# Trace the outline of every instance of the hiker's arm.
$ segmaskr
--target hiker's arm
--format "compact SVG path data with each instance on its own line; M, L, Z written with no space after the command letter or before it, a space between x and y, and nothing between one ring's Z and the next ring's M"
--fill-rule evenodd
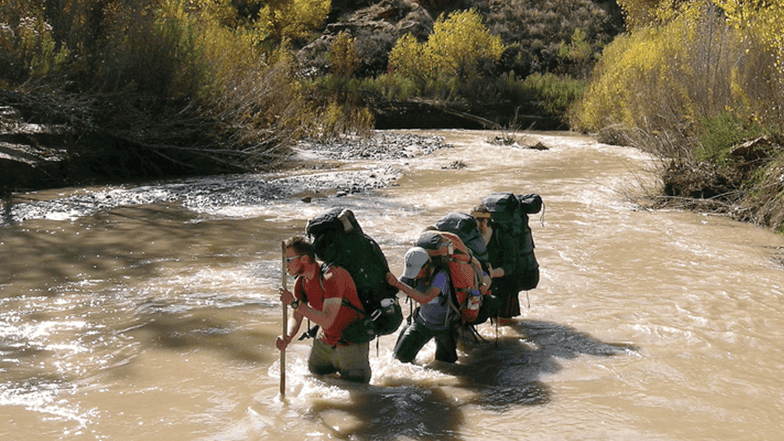
M424 293L421 292L400 281L391 273L387 273L387 283L398 289L414 300L421 304L426 304L439 295L441 291L438 287L432 286Z
M347 283L342 284L330 282L325 282L326 289L333 294L329 297L324 299L322 310L316 309L306 302L300 301L293 314L298 329L303 317L306 317L320 326L325 329L330 327L334 322L338 314L345 292L350 288ZM287 290L281 288L279 292L283 303L290 305L297 299L294 294ZM290 337L295 335L289 332Z
M323 304L323 310L318 310L311 307L307 304L301 304L296 312L309 319L320 326L324 329L327 329L331 327L338 315L342 302L342 297L326 298Z
M302 320L302 316L295 311L292 314L291 318L288 322L287 331L286 335L278 336L276 340L276 345L279 350L284 350L290 343L294 338L298 332L301 325Z

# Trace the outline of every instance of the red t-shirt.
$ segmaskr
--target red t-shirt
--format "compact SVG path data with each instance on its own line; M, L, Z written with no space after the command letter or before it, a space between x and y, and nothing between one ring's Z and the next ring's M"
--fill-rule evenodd
M339 298L348 300L355 307L363 311L361 303L358 296L355 284L349 273L341 267L334 266L321 273L321 282L318 277L312 279L298 278L295 284L294 294L300 301L306 301L313 309L323 310L324 299ZM322 329L323 340L329 345L337 345L341 338L343 330L360 317L357 311L341 303L336 319L328 329Z

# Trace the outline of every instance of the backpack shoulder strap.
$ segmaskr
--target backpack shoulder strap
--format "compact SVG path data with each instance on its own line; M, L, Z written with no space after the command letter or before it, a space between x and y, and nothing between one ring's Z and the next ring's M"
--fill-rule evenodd
M319 268L318 278L321 289L325 292L324 281L324 273L333 265L329 263L322 263ZM352 304L349 300L342 296L341 301L342 305L350 308L358 313L361 317L365 317L366 313Z
M317 277L318 277L319 284L323 292L324 290L325 292L324 279L324 274L332 265L328 263L322 263L319 267L318 273Z
M359 317L365 317L366 313L351 303L351 302L344 298L341 299L341 304L344 306L348 307L356 312L361 316Z
M457 290L453 284L451 275L448 270L445 273L448 281L448 285L450 292L448 295L446 293L442 293L443 296L442 305L448 305L452 311L460 316L460 306L457 297Z

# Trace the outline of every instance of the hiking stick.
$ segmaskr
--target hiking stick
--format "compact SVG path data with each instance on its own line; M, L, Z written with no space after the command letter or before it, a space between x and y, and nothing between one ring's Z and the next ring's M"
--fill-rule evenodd
M281 350L280 363L280 393L281 397L285 397L285 348ZM282 261L281 259L282 267L282 285L283 289L287 289L287 275L285 250L286 252L285 242L281 242L282 254ZM287 335L288 320L287 305L282 302L282 321L283 337L285 338Z
M495 318L495 349L498 349L498 313Z

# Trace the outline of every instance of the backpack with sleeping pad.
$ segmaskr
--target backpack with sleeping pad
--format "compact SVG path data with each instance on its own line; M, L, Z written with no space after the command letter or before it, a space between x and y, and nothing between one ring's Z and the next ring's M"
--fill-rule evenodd
M364 233L351 210L338 207L323 212L309 220L306 225L306 232L312 239L317 258L324 262L321 272L332 265L337 265L347 270L354 280L364 311L358 311L362 318L345 329L343 333L343 340L352 343L363 343L381 335L387 335L396 331L403 320L402 310L397 299L398 290L387 283L386 275L389 270L388 262L376 241ZM357 310L345 298L342 304Z
M449 275L453 293L453 298L449 299L451 308L459 314L463 323L476 323L485 296L480 291L481 285L484 283L481 264L473 255L472 251L466 246L457 234L445 231L429 230L422 233L418 239L416 245L426 250L434 265L438 268L447 270Z
M517 251L517 262L515 275L517 279L518 290L529 290L534 288L538 285L539 277L539 266L534 253L535 246L529 224L529 214L537 213L542 209L543 203L541 196L537 194L518 195L510 192L490 193L482 199L482 203L490 212L494 224L506 232L513 238L515 247Z
M489 258L488 253L484 239L478 229L476 222L472 216L468 214L457 212L451 212L436 221L435 226L437 230L456 234L461 240L471 251L473 255L482 265L482 269L487 270L489 262Z

